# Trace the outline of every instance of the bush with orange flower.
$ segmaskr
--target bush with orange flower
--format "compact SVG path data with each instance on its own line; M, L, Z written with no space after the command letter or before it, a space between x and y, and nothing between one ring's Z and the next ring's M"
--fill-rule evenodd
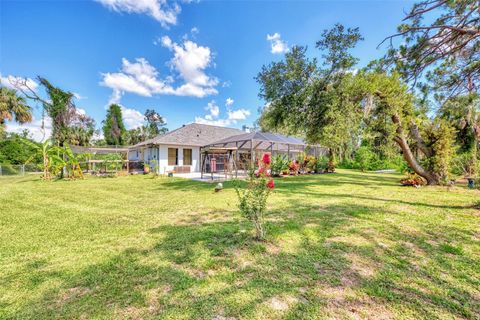
M247 183L246 187L241 187L238 183L235 188L239 201L238 207L243 216L254 223L256 234L256 239L261 240L265 239L264 216L268 196L275 187L274 181L271 177L271 172L270 167L271 161L270 154L264 154L261 160L258 164L258 168L250 173L247 179Z

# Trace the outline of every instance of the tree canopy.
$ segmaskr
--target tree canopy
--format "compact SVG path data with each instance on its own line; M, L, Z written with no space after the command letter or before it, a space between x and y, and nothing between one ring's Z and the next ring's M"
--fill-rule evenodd
M109 145L123 145L123 138L126 132L126 129L123 120L121 108L118 104L111 104L107 110L107 114L105 120L101 123L103 123L103 132L105 141Z
M0 85L0 138L3 136L5 128L5 124L7 120L14 120L21 124L32 121L32 109L26 102L25 98L17 94L17 91Z
M361 37L357 29L348 29L336 24L333 29L324 31L317 46L322 52L322 67L318 64L316 59L309 59L306 55L306 47L294 47L291 52L286 54L285 59L263 67L256 79L261 87L260 96L266 103L262 113L260 123L263 129L282 131L305 136L309 142L322 144L330 149L331 156L343 152L352 152L348 148L356 148L365 138L365 131L383 139L388 143L395 143L412 170L426 179L430 185L445 182L449 177L442 160L451 157L454 129L440 120L420 122L429 118L419 116L418 100L397 72L383 72L364 70L357 71L353 70L356 60L348 52Z

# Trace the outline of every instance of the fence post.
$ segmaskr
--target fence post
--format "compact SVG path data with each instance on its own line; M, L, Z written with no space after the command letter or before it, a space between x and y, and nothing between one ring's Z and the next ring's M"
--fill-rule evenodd
M25 174L25 165L22 165L22 171L21 169L22 173L22 176L26 175Z
M2 166L0 164L0 176L2 176Z

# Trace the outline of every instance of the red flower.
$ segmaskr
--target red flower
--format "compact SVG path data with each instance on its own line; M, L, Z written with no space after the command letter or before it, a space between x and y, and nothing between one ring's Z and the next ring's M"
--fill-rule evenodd
M266 188L273 189L274 189L275 186L273 178L272 180L269 180L266 185L268 187Z
M263 156L262 161L264 164L269 165L271 163L270 154L266 153Z

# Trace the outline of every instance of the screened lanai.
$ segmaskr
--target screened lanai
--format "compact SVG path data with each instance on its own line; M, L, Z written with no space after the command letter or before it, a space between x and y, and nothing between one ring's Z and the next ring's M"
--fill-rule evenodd
M260 157L265 153L269 153L273 155L283 154L289 159L296 159L299 153L305 153L309 155L320 156L327 154L327 150L319 145L310 145L300 138L265 132L251 132L228 137L203 147L201 151L201 162L202 166L201 171L202 173L224 172L225 176L232 175L238 176L238 171L244 172Z

